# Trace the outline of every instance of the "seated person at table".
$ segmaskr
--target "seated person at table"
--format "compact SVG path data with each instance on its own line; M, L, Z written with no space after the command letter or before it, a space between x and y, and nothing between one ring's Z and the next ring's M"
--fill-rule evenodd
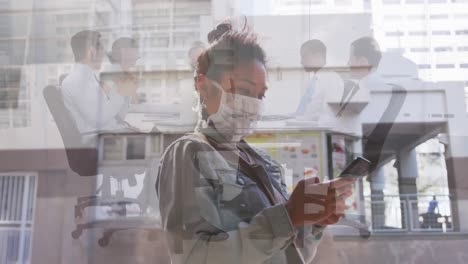
M333 115L327 104L327 100L338 94L341 94L343 89L343 80L337 73L329 69L325 69L327 60L327 49L324 43L320 40L316 39L312 39L303 43L300 49L301 63L304 69L305 73L309 75L309 80L295 113L295 116L299 119L318 122L323 125L331 125L331 120Z
M117 69L117 73L113 75L111 82L108 85L116 91L122 90L123 91L127 91L129 95L128 98L131 102L135 104L139 102L137 92L136 92L139 86L139 80L134 68L139 57L138 50L138 46L136 40L132 38L126 37L122 37L113 42L112 50L109 56L110 61Z
M71 40L71 46L75 59L75 63L71 71L63 80L61 88L64 100L64 104L71 113L80 132L82 133L106 130L118 130L127 128L124 122L124 114L128 106L128 101L125 97L129 94L127 90L123 89L117 91L108 88L102 85L99 78L99 72L105 52L100 41L100 32L85 30L74 35Z

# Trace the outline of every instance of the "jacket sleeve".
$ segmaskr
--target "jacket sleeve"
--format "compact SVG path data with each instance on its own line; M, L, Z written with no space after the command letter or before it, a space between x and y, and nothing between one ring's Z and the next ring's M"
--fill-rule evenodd
M299 252L302 258L304 263L312 263L317 251L317 248L321 240L323 231L325 228L324 226L314 225L307 225L296 229L297 235L294 241L294 245ZM288 194L287 187L284 177L284 170L280 164L274 161L279 167L280 177L280 185L284 193Z
M216 172L205 169L201 172L199 154L212 149L204 149L204 144L188 140L181 140L171 145L163 156L160 166L156 187L159 198L159 204L163 228L166 232L167 241L173 263L224 263L262 263L290 245L296 236L296 230L292 225L284 205L279 205L267 208L257 214L248 222L239 221L234 228L225 228L227 217L220 212L219 195L219 185L211 179L216 179ZM207 169L212 166L202 166Z
M325 227L320 226L316 225L308 225L297 229L298 234L294 242L296 247L300 253L303 259L304 263L312 263L317 251L317 248L320 242L322 237L322 233Z
M304 263L311 263L316 255L317 248L320 242L322 237L322 233L325 228L324 226L314 225L308 225L297 229L296 227L297 235L294 241L295 248L299 251ZM256 148L256 151L272 165L270 170L270 174L273 178L273 180L279 183L279 187L284 196L287 197L289 196L286 183L284 175L284 170L280 163L274 160L265 152Z

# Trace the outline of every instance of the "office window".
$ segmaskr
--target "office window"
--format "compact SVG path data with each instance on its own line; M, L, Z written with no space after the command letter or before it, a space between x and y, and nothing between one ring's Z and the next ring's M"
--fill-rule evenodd
M438 52L448 52L453 51L452 47L437 47L433 49L435 50L433 51Z
M402 17L401 16L393 15L386 15L388 16L384 16L384 21L398 21L402 19Z
M403 32L399 31L395 31L391 32L386 32L385 35L388 36L403 36L404 34Z
M168 47L169 45L169 38L167 37L159 37L152 40L154 46L159 47Z
M0 40L0 65L23 65L24 63L24 57L25 53L26 41L23 39L9 39L7 40Z
M446 14L433 14L435 15L430 15L430 19L448 19L448 15Z
M155 15L158 16L169 16L170 12L170 9L168 8L157 8L155 11ZM145 12L143 11L142 11L143 13Z
M436 68L440 69L444 69L455 68L455 65L453 64L436 64Z
M187 40L186 42L187 38L184 36L178 36L174 37L174 46L179 47L183 47L188 45Z
M185 7L186 6L182 7L175 7L174 10L174 14L177 15L185 15L191 13L191 8L189 7Z
M0 15L0 38L19 37L23 37L27 35L27 28L29 21L28 16L23 14L6 14L2 12Z
M104 136L102 144L102 161L112 161L135 160L144 160L146 157L146 136L136 136L131 135L127 136Z
M425 15L409 15L408 18L408 20L425 20Z
M427 35L427 31L409 31L408 34L410 36L423 36Z
M144 136L129 136L128 138L127 136L126 159L129 160L141 160L145 159L146 143L146 137Z
M424 3L424 0L406 0L406 3L409 4L420 4Z
M334 1L336 5L352 5L352 0L336 0Z
M468 35L468 29L465 29L461 30L456 30L455 33L457 35Z
M123 154L124 138L122 137L105 137L103 140L103 160L108 161L112 161L123 160Z
M457 51L466 52L468 51L468 46L461 46L463 47L459 47L458 46Z
M434 3L432 4L441 3L445 3L448 1L446 0L428 0L428 3Z
M65 50L67 47L68 49L69 43L63 39L59 40L57 40L56 44L58 49Z
M400 4L401 2L401 0L383 0L383 4L386 5L396 4Z
M431 65L429 64L418 64L418 68L421 69L430 69L431 67Z
M18 101L20 92L21 78L21 71L14 69L0 69L0 109L4 109L17 108L18 106Z
M418 47L414 48L410 48L411 53L412 52L416 52L414 53L419 52L429 52L429 48L421 47L418 48Z
M31 101L27 87L21 84L21 69L0 69L0 128L28 127L31 123Z
M451 35L451 32L447 30L440 30L436 31L432 31L432 35Z
M389 52L394 53L404 54L403 53L405 52L405 48L390 48L386 50Z
M454 18L459 19L468 19L468 14L454 14Z
M314 5L319 5L323 4L325 0L289 0L291 1L286 1L285 4L290 5L305 5L309 4Z
M468 63L462 63L464 64L460 64L460 68L468 68Z

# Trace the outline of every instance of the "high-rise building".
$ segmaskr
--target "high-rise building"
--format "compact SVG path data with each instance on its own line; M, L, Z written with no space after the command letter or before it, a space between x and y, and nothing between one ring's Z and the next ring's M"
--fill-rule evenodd
M418 68L419 78L430 81L463 81L468 83L468 63L466 59L468 54L468 13L468 0L378 0L374 1L366 0L276 0L273 5L273 13L277 15L298 14L356 13L364 12L372 14L372 26L375 37L383 50L401 55L416 63ZM465 96L468 103L468 87Z
M374 36L384 51L398 53L411 60L417 64L419 69L419 77L424 80L433 81L468 81L468 63L467 59L468 49L468 29L467 25L468 19L468 1L464 0L377 0L373 1L365 0L276 0L274 4L274 15L303 14L369 13L372 15L372 26Z
M428 0L382 0L372 2L371 10L373 17L374 33L381 46L388 51L393 50L402 54L418 65L420 78L432 81L468 81L468 62L467 58L468 50L468 29L467 25L468 19L468 1Z

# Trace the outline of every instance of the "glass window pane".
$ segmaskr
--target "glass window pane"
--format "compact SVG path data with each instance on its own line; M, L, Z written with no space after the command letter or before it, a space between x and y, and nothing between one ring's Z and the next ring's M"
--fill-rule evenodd
M105 137L103 140L103 160L109 160L107 161L116 160L123 160L124 156L123 157L123 152L124 138L120 137Z
M126 160L141 160L145 159L146 147L146 139L143 135L142 137L127 137Z

